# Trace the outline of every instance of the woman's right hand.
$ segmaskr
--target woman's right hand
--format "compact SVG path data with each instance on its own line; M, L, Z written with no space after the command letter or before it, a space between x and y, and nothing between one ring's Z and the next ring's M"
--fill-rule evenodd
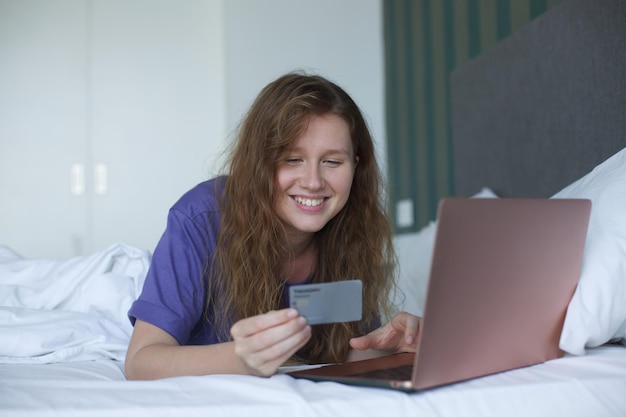
M237 357L245 364L250 374L261 376L270 376L276 373L279 367L307 343L311 336L311 328L295 309L289 308L263 314L240 320L232 326L231 332L234 342L234 350Z

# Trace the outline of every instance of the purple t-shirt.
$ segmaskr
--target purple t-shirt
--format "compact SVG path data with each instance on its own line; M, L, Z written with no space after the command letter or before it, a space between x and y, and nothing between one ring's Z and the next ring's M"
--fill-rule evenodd
M201 183L183 195L169 211L166 230L156 246L142 292L130 309L128 314L132 324L137 319L150 323L169 333L182 345L192 345L211 344L219 342L218 336L210 324L214 318L205 316L206 290L204 271L210 254L215 250L220 222L219 199L222 194L226 177L219 177L214 179ZM288 306L288 283L284 289L286 302L283 307ZM226 328L230 328L233 323L229 323Z

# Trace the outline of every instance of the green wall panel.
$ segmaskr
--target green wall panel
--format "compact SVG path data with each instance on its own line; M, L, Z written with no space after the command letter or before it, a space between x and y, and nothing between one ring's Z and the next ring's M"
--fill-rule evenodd
M386 93L386 110L387 130L391 212L397 233L412 232L418 230L436 217L437 204L440 198L454 194L453 150L450 125L449 86L449 75L459 65L477 55L545 11L560 0L383 0L385 45ZM399 227L396 212L397 202L409 202L412 222Z

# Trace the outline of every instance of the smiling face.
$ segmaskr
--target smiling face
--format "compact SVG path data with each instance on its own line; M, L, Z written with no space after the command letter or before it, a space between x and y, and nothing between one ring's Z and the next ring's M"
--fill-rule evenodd
M292 147L278 166L276 176L279 195L275 203L275 211L286 227L293 244L310 240L314 233L322 229L345 205L349 197L357 161L354 152L348 125L342 118L334 115L312 116L305 131L295 141Z

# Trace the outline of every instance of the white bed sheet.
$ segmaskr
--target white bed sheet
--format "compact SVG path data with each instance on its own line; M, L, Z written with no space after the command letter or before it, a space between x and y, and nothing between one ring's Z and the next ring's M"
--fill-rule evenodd
M103 359L90 362L45 365L35 364L0 364L0 416L148 416L152 417L174 415L197 416L237 416L244 415L299 416L455 416L596 416L626 416L626 348L622 346L604 346L589 350L585 356L569 356L542 364L417 393L409 394L382 389L347 386L331 382L319 383L278 375L267 379L247 376L224 375L197 377L180 377L154 381L123 381L118 362Z

